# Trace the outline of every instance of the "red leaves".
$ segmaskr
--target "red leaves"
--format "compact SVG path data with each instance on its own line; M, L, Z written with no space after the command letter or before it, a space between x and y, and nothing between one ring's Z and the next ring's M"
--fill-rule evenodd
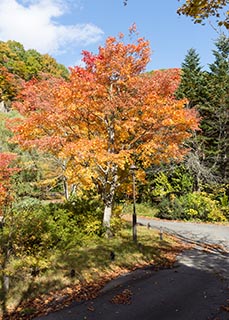
M174 94L179 85L180 81L180 75L181 71L177 68L172 68L174 69L159 70L153 71L146 75L149 79L150 85L152 86L153 92L161 96L166 97L173 97Z
M17 172L20 169L13 167L11 167L12 162L16 157L16 155L8 153L0 153L0 215L1 213L1 206L7 204L8 201L10 201L9 193L10 185L10 180L13 174Z
M12 162L16 157L16 155L15 154L7 153L0 153L0 181L9 180L9 179L11 176L16 170L15 168L11 168L10 165Z
M69 165L64 175L74 183L80 184L78 177L82 176L93 177L101 182L110 179L103 188L108 194L117 171L120 176L115 181L121 177L123 173L136 158L140 160L143 168L163 161L180 160L186 151L183 145L184 140L191 136L191 130L195 130L199 124L194 111L184 110L184 101L175 101L174 92L179 82L180 76L178 68L164 71L156 71L146 76L141 76L150 58L150 51L149 42L142 38L132 43L126 44L123 40L123 34L119 38L111 37L107 39L104 47L100 47L98 56L83 50L83 59L85 67L72 67L69 81L63 81L51 78L27 85L22 93L22 102L16 105L17 109L28 118L21 119L21 124L15 127L16 140L25 147L31 148L36 147L51 153ZM91 179L86 179L86 184L92 183ZM131 32L137 33L134 25ZM117 168L116 172L111 170Z

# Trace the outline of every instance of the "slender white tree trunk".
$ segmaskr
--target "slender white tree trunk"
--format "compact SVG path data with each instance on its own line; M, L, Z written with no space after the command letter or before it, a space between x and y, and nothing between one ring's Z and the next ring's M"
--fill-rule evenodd
M69 195L68 184L67 179L65 176L63 182L64 193L65 199L68 200L69 199Z
M118 185L117 180L118 179L117 172L117 167L116 165L112 165L110 171L110 180L106 180L106 181L103 187L104 192L103 190L102 196L104 204L103 226L106 228L106 233L109 237L111 235L110 224L111 219L115 193L116 190Z
M108 229L110 228L110 223L112 212L112 206L108 204L106 205L105 206L104 211L103 222L103 226Z

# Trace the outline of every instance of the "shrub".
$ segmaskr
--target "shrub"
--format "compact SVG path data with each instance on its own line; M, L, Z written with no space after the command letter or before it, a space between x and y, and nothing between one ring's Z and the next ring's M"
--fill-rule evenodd
M175 195L170 195L170 197L164 198L158 206L159 212L157 213L157 217L167 219L195 220L198 220L206 222L208 221L212 222L221 221L226 221L227 217L224 210L220 204L220 202L214 199L206 193L202 192L194 192L178 197L173 196Z
M13 218L14 224L12 228L12 242L14 247L14 251L18 254L23 252L25 254L32 254L36 255L37 253L53 246L53 238L50 232L50 226L49 219L44 211L35 207L35 210L19 210L15 212Z
M124 221L122 219L122 207L121 205L117 205L113 210L113 212L111 220L111 230L112 234L116 234L117 233L122 229L124 225Z
M170 196L170 197L165 198L159 203L158 208L159 209L157 213L156 212L156 217L163 218L161 219L177 220L175 219L181 220L185 219L184 211L178 198L174 197L176 198Z
M22 252L25 254L35 255L38 253L56 246L60 248L66 248L77 245L81 245L93 236L101 236L104 231L102 225L102 208L101 204L97 198L81 197L75 197L64 203L46 203L36 199L30 198L26 198L15 204L13 208L14 222L12 237L15 252Z
M216 200L211 198L211 196L204 192L193 192L181 197L180 196L180 201L184 210L187 215L189 219L197 219L203 221L226 221L226 217L224 216L223 212L220 208L220 203Z

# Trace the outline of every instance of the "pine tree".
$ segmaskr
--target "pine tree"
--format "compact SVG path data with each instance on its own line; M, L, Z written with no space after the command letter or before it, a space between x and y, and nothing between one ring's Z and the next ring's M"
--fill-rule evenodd
M200 58L198 54L195 49L191 48L188 52L182 64L182 69L181 82L177 91L176 90L176 95L177 99L181 99L186 98L189 100L188 107L191 108L195 106L200 103L202 99L205 94L205 75L200 64Z
M202 125L203 133L206 138L205 142L206 156L212 169L220 178L222 182L227 182L229 171L228 157L229 151L229 139L228 135L229 131L229 38L222 34L215 43L217 50L212 51L216 61L209 65L210 71L208 86L209 98L208 102L205 107L200 110L201 114L204 118Z
M179 86L176 92L176 98L181 99L185 98L188 99L187 108L196 108L200 112L201 107L206 101L208 96L207 83L207 73L203 71L200 62L200 58L198 54L195 49L191 48L187 53L184 60L182 64L182 70L181 81ZM205 156L202 149L202 146L204 138L202 131L194 134L192 138L188 142L191 151L186 158L186 166L188 170L192 173L194 180L193 190L199 190L201 181L208 181L212 179L212 177L208 170L205 166L204 161Z
M200 126L201 131L189 142L192 152L188 160L190 166L195 172L197 180L216 180L221 183L227 182L228 176L228 133L229 127L228 120L229 98L229 38L222 34L217 40L215 44L217 49L212 52L216 60L209 66L210 72L201 71L199 56L194 49L190 49L182 65L182 76L180 85L176 93L176 98L187 98L189 102L188 105L189 108L195 107L198 111L202 120Z

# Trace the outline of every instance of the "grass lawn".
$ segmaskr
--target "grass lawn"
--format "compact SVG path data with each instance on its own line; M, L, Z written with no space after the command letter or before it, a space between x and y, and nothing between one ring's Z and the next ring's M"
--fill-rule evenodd
M32 275L26 271L21 278L14 277L13 284L14 289L10 290L8 304L11 309L17 309L10 315L9 319L33 319L35 316L56 310L71 303L71 301L76 300L81 301L87 299L94 298L105 284L107 282L126 272L149 265L153 265L155 269L163 267L171 267L175 261L177 255L182 250L186 248L185 245L171 236L165 235L162 242L157 231L154 231L142 226L137 226L138 239L138 243L133 243L132 238L132 230L127 223L120 232L115 236L109 239L103 238L95 238L88 241L83 247L76 246L63 250L57 250L47 251L46 256L38 258L45 260L44 267L39 273Z
M155 217L155 216L158 211L158 209L146 203L136 203L136 211L138 216L146 217L151 218ZM124 215L125 214L132 214L133 210L133 204L125 204L122 211Z

